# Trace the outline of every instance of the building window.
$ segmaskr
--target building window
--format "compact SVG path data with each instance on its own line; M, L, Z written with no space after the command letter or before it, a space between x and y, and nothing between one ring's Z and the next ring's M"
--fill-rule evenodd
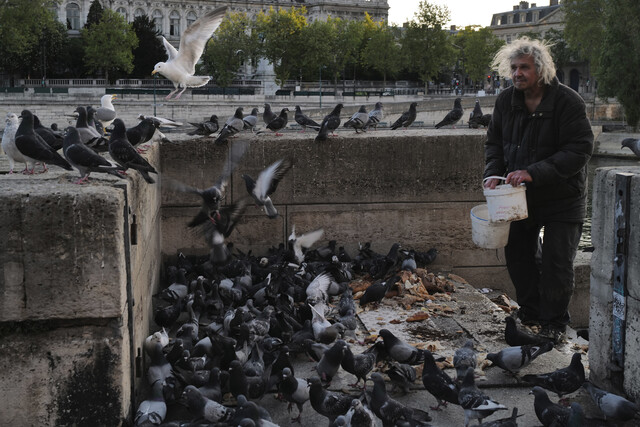
M506 35L506 43L509 44L511 43L511 39L512 39L511 35Z
M157 32L162 33L163 33L163 16L161 11L157 9L153 11L153 20L155 24L155 28Z
M144 10L140 8L137 8L134 12L134 19L143 16L147 15L146 14Z
M172 11L169 18L170 20L169 36L179 36L180 34L180 16L177 11Z
M78 4L74 3L69 3L66 8L67 24L68 29L73 30L80 30L81 27L80 22L80 8Z
M187 27L194 23L197 19L197 18L196 14L192 11L190 11L187 15L186 19L187 23Z
M508 15L507 24L512 24L513 22L513 15Z
M121 7L118 7L116 11L124 17L125 21L129 22L128 21L128 14L125 8Z

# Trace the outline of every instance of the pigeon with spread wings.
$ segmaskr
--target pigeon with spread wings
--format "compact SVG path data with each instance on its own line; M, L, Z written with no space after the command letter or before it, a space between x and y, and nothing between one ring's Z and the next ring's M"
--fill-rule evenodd
M211 77L207 76L195 76L195 65L200 58L209 39L220 24L226 13L228 7L224 6L208 12L192 24L182 33L178 51L163 37L162 40L168 56L167 62L158 62L151 74L159 73L173 82L175 89L167 95L166 99L170 99L174 94L180 90L175 99L180 97L187 87L199 87L207 84Z

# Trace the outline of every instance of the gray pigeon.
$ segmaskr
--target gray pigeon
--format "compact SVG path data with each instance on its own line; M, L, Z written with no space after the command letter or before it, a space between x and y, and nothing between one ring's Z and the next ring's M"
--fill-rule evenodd
M536 415L539 420L545 427L552 426L563 426L567 425L570 417L571 410L568 408L552 402L545 391L541 387L535 386L530 393L534 395L534 408Z
M467 340L462 348L456 349L453 359L454 368L456 369L456 374L458 379L461 379L464 375L469 367L473 368L475 370L477 363L477 358L476 353L474 347L474 343L472 339Z
M363 405L362 401L359 399L353 399L350 408L345 416L345 425L351 427L375 427L375 417L372 411L368 407Z
M15 144L15 136L20 123L18 117L15 113L7 113L6 119L5 121L6 125L3 132L1 144L2 149L7 156L9 160L10 169L8 173L13 174L14 172L15 162L25 163L25 168L23 174L28 172L27 162L20 151L18 149Z
M384 380L381 374L376 372L371 375L371 379L374 384L369 403L371 409L376 416L381 419L384 427L389 427L394 426L401 420L408 422L412 425L428 425L427 422L432 420L427 412L409 407L389 397L387 393Z
M275 191L280 181L293 165L289 158L278 160L269 166L260 173L256 182L249 175L245 174L241 176L245 182L248 193L251 195L258 206L262 206L265 212L270 219L277 218L278 213L270 197Z
M107 148L108 141L93 127L89 126L87 120L87 111L85 107L80 106L75 109L75 111L78 115L75 127L78 131L82 143L94 149L98 149Z
M289 413L291 413L293 403L297 406L299 413L298 417L290 419L293 422L300 422L302 412L304 403L310 399L309 392L310 387L307 381L302 379L296 378L289 367L285 367L282 371L282 379L279 384L279 390L285 399L289 402L288 409Z
M496 365L509 372L514 374L531 363L537 357L553 349L553 343L549 342L539 345L525 345L506 348L497 353L491 353L487 354L486 358Z
M210 116L209 120L204 121L199 123L193 122L188 123L197 128L187 133L188 135L192 135L209 136L213 134L219 130L219 126L218 119L217 115L214 114Z
M582 385L590 394L597 407L600 409L607 420L626 422L634 418L638 418L639 414L638 413L639 409L637 405L621 396L611 393L596 387L591 382L587 381Z
M447 402L455 404L459 404L459 385L451 379L447 373L443 371L438 367L432 354L429 350L423 350L424 354L424 362L422 374L422 381L425 389L435 397L438 403L437 407L430 407L434 410L440 410L440 406L447 406Z
M367 113L366 109L364 105L362 105L357 112L354 113L349 120L345 122L343 126L346 128L353 127L357 134L359 130L366 131L365 127L368 121L369 117Z
M510 346L530 345L542 344L550 341L550 340L541 336L526 332L527 331L517 328L516 321L513 316L507 316L505 319L506 324L505 331L505 341Z
M97 172L108 173L119 177L123 177L117 172L125 169L112 163L82 143L77 129L70 127L66 131L66 136L64 137L63 154L70 164L77 168L80 173L80 178L74 184L83 184L89 179L89 175L93 172Z
M276 136L281 136L283 135L277 131L284 129L288 122L288 114L286 113L290 110L286 107L281 110L280 114L266 125L267 129L274 131Z
M323 387L320 378L316 377L309 378L310 390L310 401L311 405L316 412L328 418L331 423L340 415L345 415L348 411L355 396L353 396L342 393L329 391Z
M414 102L410 104L409 110L405 112L392 124L391 129L394 130L401 127L405 129L411 125L415 120L417 116L417 104L418 103Z
M572 393L579 389L585 381L585 372L581 360L581 354L576 351L573 355L569 366L549 373L525 375L522 377L523 381L536 385L553 392L561 396Z
M360 381L363 380L363 387L366 387L366 377L373 369L375 367L378 354L377 349L375 345L359 354L354 355L347 344L341 363L342 368L347 372L357 377L356 383L349 385L353 387L357 387ZM415 378L415 372L414 374L414 380Z
M187 407L193 416L198 419L202 419L212 423L225 422L233 418L235 411L203 396L197 388L192 385L188 385L183 392L186 398Z
M477 129L481 124L481 120L483 115L479 100L476 100L473 112L470 115L468 123L469 128L472 128Z
M311 119L307 116L301 111L301 108L298 104L295 108L295 117L294 115L295 120L302 128L301 132L305 132L307 127L311 127L312 129L319 130L321 125Z
M640 157L640 139L630 138L626 138L622 141L622 145L621 148L627 147L632 150L635 155L639 157Z
M383 106L381 102L376 102L373 110L369 112L368 117L367 123L365 124L364 129L370 126L374 127L374 130L377 130L377 125L381 122L384 117Z
M434 126L437 129L444 126L452 125L455 129L455 124L461 119L463 114L463 110L461 104L461 98L456 98L454 102L454 108L446 115L444 119Z
M324 352L322 357L316 366L316 370L323 383L331 383L332 379L337 373L341 365L341 363L347 348L346 342L342 340L337 340L334 345Z
M398 362L413 365L424 363L424 353L420 350L404 342L396 337L393 333L386 329L381 329L378 336L382 337L387 354L393 359Z
M471 419L479 419L480 423L485 418L491 415L498 410L504 410L508 409L504 405L500 404L481 392L475 384L473 367L468 369L463 378L458 397L460 406L464 409L465 415L465 427L467 427Z
M504 418L492 421L490 421L479 424L479 427L518 427L517 420L518 416L519 418L518 412L518 408L514 406L511 416Z
M165 419L167 412L167 406L164 399L163 392L163 385L161 381L157 381L151 385L151 392L149 398L141 402L137 409L134 420L134 426L151 425L160 425Z
M277 116L271 109L271 108L270 104L266 103L264 104L263 119L265 125L268 125L271 121L277 117Z
M244 125L244 130L251 130L253 131L258 121L258 108L254 107L251 112L251 113L243 117Z
M339 126L341 121L340 116L341 111L343 107L343 103L338 103L334 108L327 116L325 116L320 126L319 134L315 138L315 142L327 140L329 133L333 133Z
M42 162L43 169L42 173L47 171L46 163L50 163L68 170L73 170L72 166L40 137L34 130L33 123L33 114L28 110L23 110L20 116L22 120L17 129L15 136L15 145L17 149L21 154L26 162L32 165L31 169L26 172L33 175L36 162Z
M228 138L235 135L244 129L243 111L243 107L238 107L235 112L233 116L229 118L223 127L219 134L217 139L215 140L215 144L220 145L224 144L228 142Z
M407 394L417 378L417 374L415 369L411 365L392 362L391 364L385 373L386 373L395 388L399 388L403 394Z

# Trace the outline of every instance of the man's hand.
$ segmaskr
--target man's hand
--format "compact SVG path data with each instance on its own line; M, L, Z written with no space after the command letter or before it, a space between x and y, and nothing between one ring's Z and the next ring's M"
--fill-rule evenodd
M516 187L525 182L532 182L533 180L531 176L527 170L518 170L509 173L506 178L506 183Z
M485 187L483 188L494 189L499 184L501 180L500 179L493 178L486 180L483 185Z

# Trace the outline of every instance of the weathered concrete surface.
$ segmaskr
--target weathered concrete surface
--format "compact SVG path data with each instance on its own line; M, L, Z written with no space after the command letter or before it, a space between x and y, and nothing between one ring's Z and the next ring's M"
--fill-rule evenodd
M602 168L597 171L593 189L593 212L592 239L595 249L591 263L591 275L590 346L601 350L590 354L590 361L594 383L608 389L616 389L620 392L624 391L636 400L640 395L640 383L637 378L640 368L637 356L640 346L638 321L640 306L638 300L640 281L637 252L640 245L637 220L640 216L640 205L636 202L640 196L640 167L618 167L616 168ZM626 301L626 343L624 351L624 364L622 373L615 371L612 367L613 283L616 279L613 274L616 250L615 215L615 185L616 173L634 173L631 184L631 193L629 247L627 286L628 294Z

